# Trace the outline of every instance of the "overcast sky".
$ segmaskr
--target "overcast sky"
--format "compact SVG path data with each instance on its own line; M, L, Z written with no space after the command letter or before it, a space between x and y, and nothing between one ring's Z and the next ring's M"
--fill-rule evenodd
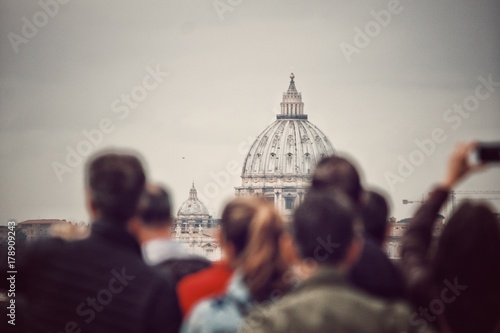
M500 82L500 47L500 1L459 0L441 1L364 1L298 0L248 1L236 0L120 1L7 0L0 3L0 222L5 225L9 219L56 218L87 222L83 192L83 161L88 153L111 147L125 147L139 151L146 161L150 179L167 185L173 193L176 210L187 197L193 180L201 198L216 216L240 182L241 166L252 139L274 120L292 71L310 120L326 134L338 152L352 156L363 169L365 183L385 190L391 197L394 215L399 219L409 216L418 205L402 205L402 199L418 200L442 177L450 149L460 140L500 141ZM500 190L500 166L469 178L457 190L484 191ZM416 140L426 143L419 154ZM500 200L490 200L500 211ZM67 161L70 150L78 153ZM474 194L474 198L489 196Z

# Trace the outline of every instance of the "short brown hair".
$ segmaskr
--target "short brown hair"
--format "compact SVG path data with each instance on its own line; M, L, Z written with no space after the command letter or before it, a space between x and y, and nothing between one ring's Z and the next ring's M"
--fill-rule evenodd
M90 193L91 199L93 203L98 210L102 218L118 224L125 225L126 221L135 214L140 197L144 190L146 179L142 164L137 157L129 153L119 152L116 151L112 152L105 152L99 153L89 160L86 170L86 185Z

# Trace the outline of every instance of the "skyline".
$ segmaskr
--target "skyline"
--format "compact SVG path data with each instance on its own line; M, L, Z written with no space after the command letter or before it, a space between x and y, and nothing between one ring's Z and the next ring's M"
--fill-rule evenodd
M444 174L446 162L455 142L469 140L500 141L500 24L495 16L500 10L499 1L365 1L343 4L324 0L311 4L303 0L265 2L192 0L180 2L151 1L146 3L111 1L105 3L44 0L37 2L24 0L0 4L0 195L0 224L5 225L10 218L20 221L39 218L88 221L84 205L83 168L86 153L113 147L123 147L138 151L145 160L150 180L165 184L172 192L174 213L187 197L193 180L201 199L216 217L241 183L240 176L245 155L258 134L274 121L292 71L310 121L327 135L338 153L353 157L363 171L365 184L382 189L391 196L392 215L400 219L410 216L419 205L403 205L401 200L419 201ZM500 170L498 166L472 176L458 187L458 191L500 191ZM499 212L500 201L490 201Z

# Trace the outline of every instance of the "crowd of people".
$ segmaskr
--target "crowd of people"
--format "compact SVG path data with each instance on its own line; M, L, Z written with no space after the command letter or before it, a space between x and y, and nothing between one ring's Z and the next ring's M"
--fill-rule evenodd
M210 332L397 332L500 333L500 222L489 206L483 203L466 202L460 205L448 220L440 237L435 243L431 234L436 217L454 186L479 167L469 164L468 156L475 143L459 144L450 157L445 179L434 186L428 200L417 210L402 240L401 260L397 265L388 258L383 248L387 231L389 206L384 195L361 184L360 169L347 158L340 156L325 157L316 165L308 191L289 222L285 222L272 203L260 197L235 198L226 204L221 217L219 242L225 258L219 262L211 262L204 258L190 254L171 238L173 222L169 193L163 186L148 181L141 161L136 153L127 151L103 151L88 160L85 172L86 203L92 223L90 234L83 237L57 236L31 243L19 255L16 289L16 326L7 327L14 332Z

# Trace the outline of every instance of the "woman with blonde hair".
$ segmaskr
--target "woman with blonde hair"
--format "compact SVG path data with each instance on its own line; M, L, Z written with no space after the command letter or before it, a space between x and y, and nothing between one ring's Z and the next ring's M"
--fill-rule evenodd
M224 250L228 260L236 271L230 280L225 294L219 297L206 299L198 304L186 319L182 328L181 332L236 332L243 323L243 319L254 305L277 298L290 289L290 284L285 277L293 256L290 237L285 232L283 220L272 204L262 198L238 198L233 200L226 205L221 218L221 245Z

